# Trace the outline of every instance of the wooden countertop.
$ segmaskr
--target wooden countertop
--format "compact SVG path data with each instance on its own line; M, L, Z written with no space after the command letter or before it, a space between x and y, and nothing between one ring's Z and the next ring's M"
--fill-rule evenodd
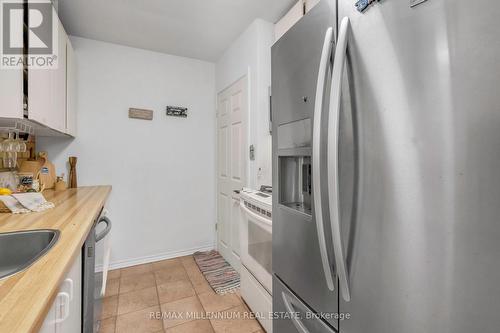
M57 192L49 191L43 192L46 199L55 203L57 207L40 213L18 214L0 214L0 233L25 230L44 229L55 229L60 230L60 237L53 248L26 270L0 280L0 332L18 333L37 332L42 324L53 302L59 287L86 239L94 221L98 216L111 190L111 186L97 186L95 187L84 187Z

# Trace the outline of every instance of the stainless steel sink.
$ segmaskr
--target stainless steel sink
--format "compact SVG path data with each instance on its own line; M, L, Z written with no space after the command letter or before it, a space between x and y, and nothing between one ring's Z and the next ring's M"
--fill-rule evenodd
M33 230L8 233L0 233L0 279L4 278L24 270L45 254L58 241L60 231L56 230Z

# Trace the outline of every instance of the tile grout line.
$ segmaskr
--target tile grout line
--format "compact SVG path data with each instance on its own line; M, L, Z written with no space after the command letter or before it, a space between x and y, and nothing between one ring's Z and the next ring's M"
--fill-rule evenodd
M172 259L178 259L180 263L180 267L182 267L192 288L197 301L201 306L206 315L207 311L199 296L201 294L209 294L210 291L202 293L198 293L195 287L194 282L194 276L188 272L188 268L184 261L179 259L182 257L177 258ZM153 274L155 290L157 299L157 303L161 311L161 302L159 296L159 286L156 276L155 272L160 271L165 268L154 269L154 267L151 263L151 270L147 272L133 274L124 277L144 274L145 273L151 273ZM152 287L147 287L135 290L130 291L125 293L121 293L122 288L121 279L123 277L120 270L118 293L118 299L116 312L115 319L115 333L118 333L117 323L118 315L118 310L120 302L120 296L134 292L146 289ZM241 305L240 304L217 312L229 311ZM191 257L198 270L203 277L203 273L199 269L193 256L191 254L190 258ZM120 315L124 315L146 309L147 308L131 311ZM211 320L207 319L214 333L215 329ZM167 329L162 318L162 325L163 331L166 331ZM171 301L174 302L193 296L189 296ZM178 326L192 322L194 320L177 325L172 326L174 327ZM260 331L258 330L253 333ZM168 302L167 304L172 302Z
M118 294L131 294L129 293L140 291L148 288L152 288L154 286L152 285L149 286L137 289L131 290L126 292L120 293ZM153 274L153 278L154 278L156 284L156 279L154 274L152 273L154 272L145 272L147 273L143 273L141 274L151 273ZM121 282L120 284L120 290L121 288ZM138 275L140 274L135 274Z
M197 291L194 286L193 281L192 283L191 277L187 271L185 266L183 262L181 261L182 264L188 275L188 278L191 284L193 289L195 292L195 296L196 296L198 301L201 305L203 309L205 312L205 316L207 315L207 311L205 308L205 307L199 298L199 295ZM207 319L214 333L216 332L211 320L209 319ZM195 261L193 256L191 256L193 259L196 265L197 265ZM200 271L201 273L201 270Z
M124 293L118 293L118 302L116 315L115 328L115 333L119 333L117 328L117 322L118 316L121 316L130 314L136 312L142 311L149 308L154 307L154 304L153 306L149 306L120 314L118 314L118 310L120 301L120 295L125 295L134 292L144 290L149 288L153 288L153 286L149 286L149 287L139 289ZM159 297L158 292L156 286L156 278L155 281L155 289L157 300L157 306L160 306ZM121 277L120 275L119 292L121 289ZM162 328L164 328L163 323L163 319L162 322ZM139 274L133 274L135 275L139 275L142 273L137 273Z
M115 323L115 327L114 332L117 333L118 329L117 327L118 321L118 310L120 302L120 296L121 284L122 274L121 269L120 269L118 290L117 299L118 297L117 302L116 312Z
M188 278L188 280L190 283L195 293L195 295L194 295L202 307L203 310L205 311L205 310L201 302L197 296L196 289L195 291L194 286L192 283L189 275L183 262L180 259L181 265ZM172 326L171 328L183 325L191 322L196 320L192 320L187 322L181 323L177 325ZM176 301L192 297L194 296L189 296L170 302L169 303L176 302ZM164 303L167 304L169 304L168 303Z
M198 297L197 296L196 290L195 290L189 275L183 262L179 259L181 266L186 274L187 278L188 277L187 281L188 280L195 294L194 296ZM186 324L195 320L193 320L175 325L169 328L166 328L162 319L162 323L163 331L167 332L165 331L168 329ZM186 296L188 297L184 297L171 301L163 304L167 304L179 301L187 298L194 297L192 296ZM155 283L157 287L157 291L158 299L160 306L160 310L161 308L161 302L159 299L158 283L156 280L156 276L155 279ZM201 301L197 298L198 301L204 310L202 303L201 305ZM175 281L170 281L172 282L183 281L181 280L177 280ZM172 259L167 259L170 260Z
M121 269L119 272L118 289L118 293L117 297L118 297L117 301L116 314L115 319L114 332L117 333L119 332L117 332L118 314L118 310L120 299L121 280L122 276L121 275Z
M116 296L117 297L117 301L116 310L114 318L114 327L113 332L116 333L117 333L117 326L118 312L120 288L121 284L121 271L119 268L118 273L119 271L118 282L118 292ZM106 283L108 282L107 280Z
M162 314L160 317L161 318L162 332L166 332L166 328L164 324L163 316L163 312L161 307L161 303L159 298L158 283L156 279L156 273L155 275L153 270L153 272L154 280L156 288L158 304L160 311L161 315Z
M119 296L123 295L127 295L132 293L142 291L146 289L156 288L156 279L155 281L155 286L150 286L143 288L135 290L130 291L125 293L118 294L118 301L117 312L116 317L129 314L135 312L141 311L148 308L155 306L154 305L143 307L145 308L136 309L131 311L125 312L121 314L118 314L119 302L120 298ZM155 305L159 305L159 297L157 292L157 296L158 304ZM121 289L121 285L120 283L119 289Z

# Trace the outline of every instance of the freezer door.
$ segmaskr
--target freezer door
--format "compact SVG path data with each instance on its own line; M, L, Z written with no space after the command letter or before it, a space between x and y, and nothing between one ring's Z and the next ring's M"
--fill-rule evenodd
M375 2L363 15L356 11L353 0L339 0L339 19L349 16L352 27L348 48L348 57L352 74L352 108L357 120L359 172L355 221L342 220L342 240L346 253L351 300L346 302L341 292L340 311L350 313L352 319L340 321L340 333L441 333L498 332L500 325L500 222L500 98L499 87L500 73L499 2L486 0L429 0L412 8L407 0Z
M273 125L276 123L280 125L312 117L320 60L325 32L328 27L333 27L334 33L336 28L335 0L322 0L316 7L309 12L300 20L272 46L272 79Z
M336 333L336 330L331 327L324 321L311 309L303 302L275 276L273 278L273 288L274 292L273 299L273 332L294 333Z
M329 203L323 195L323 214L316 214L314 200L321 200L321 193L326 193L326 183L315 188L312 183L313 169L317 167L324 169L320 164L326 161L315 164L312 158L312 132L319 69L322 58L326 59L325 66L331 71L331 52L322 57L326 40L334 38L336 19L334 1L323 0L302 19L273 46L272 54L273 166L273 272L289 286L309 307L319 312L338 313L338 301L331 234L328 224L327 208ZM328 91L330 74L325 74L324 91ZM330 325L337 327L337 320L331 318ZM274 333L289 333L290 331L278 329ZM327 43L327 48L331 49L333 43ZM327 115L326 104L322 114ZM312 193L319 189L317 197ZM318 225L322 227L323 232L318 231Z

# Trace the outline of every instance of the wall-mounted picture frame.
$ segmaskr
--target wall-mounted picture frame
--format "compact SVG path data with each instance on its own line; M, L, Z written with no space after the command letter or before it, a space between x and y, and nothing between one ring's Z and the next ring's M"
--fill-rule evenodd
M183 118L187 118L187 114L188 108L184 107L172 106L167 106L166 115L169 116L179 117Z

